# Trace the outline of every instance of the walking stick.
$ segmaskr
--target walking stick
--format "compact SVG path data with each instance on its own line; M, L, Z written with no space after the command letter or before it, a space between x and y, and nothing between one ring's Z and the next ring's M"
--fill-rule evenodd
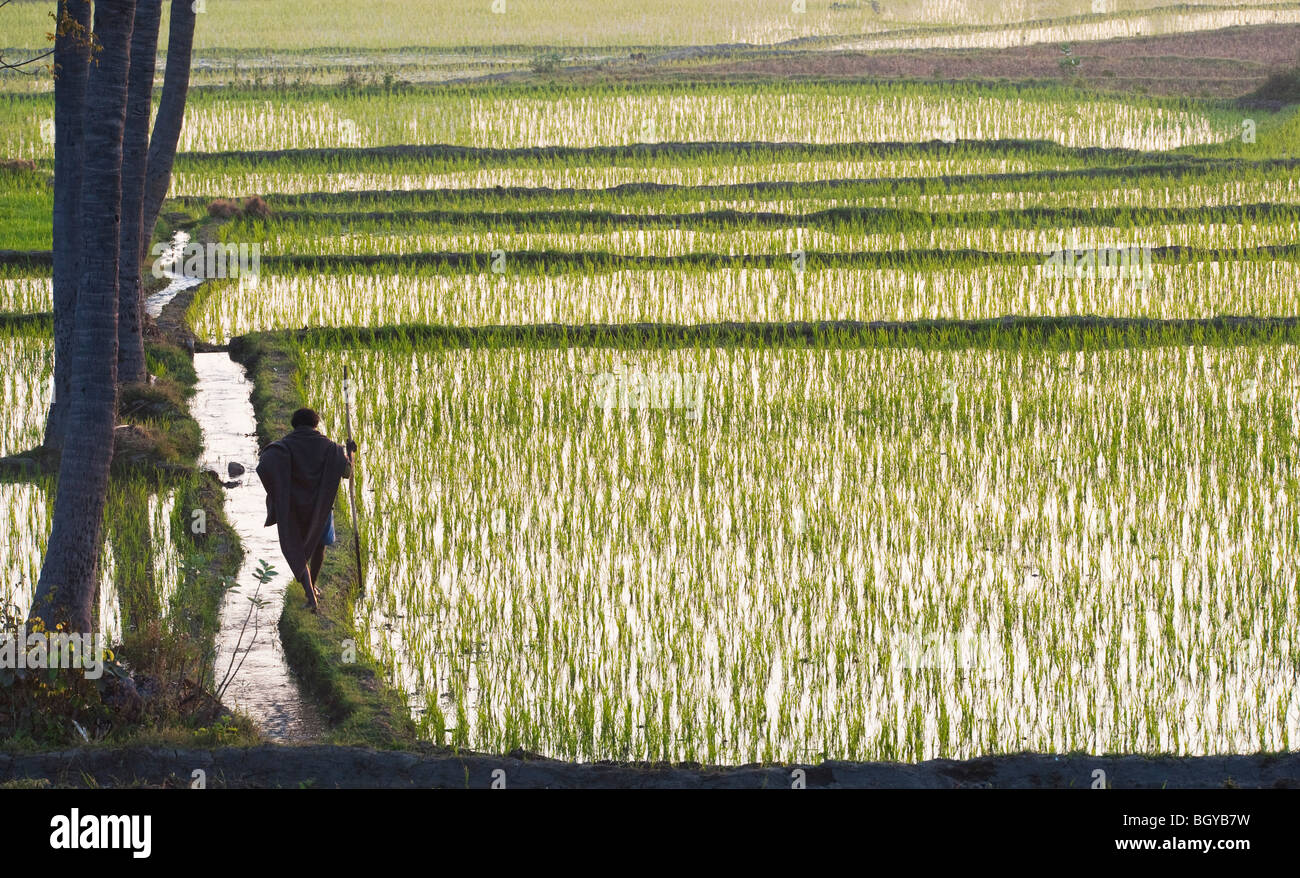
M352 475L349 480L351 503L350 503L354 537L354 547L356 555L356 570L359 590L359 594L364 594L365 588L362 573L362 567L360 543L360 534L357 515L356 482L357 477L356 464L356 452L353 452ZM344 387L345 421L348 443L352 444L352 436L350 416L350 393L351 389L348 366L344 364Z

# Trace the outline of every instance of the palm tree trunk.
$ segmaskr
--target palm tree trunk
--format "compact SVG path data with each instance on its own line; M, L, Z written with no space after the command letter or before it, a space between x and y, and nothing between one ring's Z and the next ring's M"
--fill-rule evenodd
M96 0L94 11L94 32L101 48L87 82L83 131L84 163L80 210L81 267L72 337L72 371L65 448L61 458L52 527L32 609L32 616L41 618L51 628L60 621L72 632L92 632L103 519L116 422L117 294L121 198L122 144L125 125L130 49L136 0Z
M54 450L61 449L71 394L72 335L79 270L79 208L82 179L82 120L89 63L89 51L86 40L91 26L91 8L88 0L61 0L54 47L55 143L53 225L53 269L52 276L54 319L54 398L47 417L44 446Z
M192 0L172 0L163 89L148 152L144 197L141 260L147 256L161 207L170 186L171 172L183 123L189 83L193 37L196 16Z
M118 378L120 384L144 381L147 376L143 338L143 301L141 285L141 254L147 247L142 244L143 198L147 160L151 103L161 11L161 0L137 0L134 28L130 51L130 66L122 161L122 227L119 251Z

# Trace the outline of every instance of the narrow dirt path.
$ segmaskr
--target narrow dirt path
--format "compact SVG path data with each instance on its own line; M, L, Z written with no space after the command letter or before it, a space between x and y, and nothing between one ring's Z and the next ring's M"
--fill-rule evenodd
M225 353L196 353L194 359L199 385L190 407L203 432L204 447L199 466L216 472L227 481L225 515L243 543L245 554L235 589L228 593L221 609L221 627L217 637L216 679L219 683L229 668L234 678L222 697L224 702L250 716L269 739L279 742L304 742L318 737L326 726L314 703L304 694L286 662L277 626L288 586L288 600L303 598L287 571L277 541L275 528L262 527L266 516L265 494L254 471L258 454L254 414L250 398L252 386L243 369ZM253 574L264 559L281 573L260 589ZM245 467L247 472L233 476L228 468L233 462ZM254 607L250 598L256 596L262 603Z

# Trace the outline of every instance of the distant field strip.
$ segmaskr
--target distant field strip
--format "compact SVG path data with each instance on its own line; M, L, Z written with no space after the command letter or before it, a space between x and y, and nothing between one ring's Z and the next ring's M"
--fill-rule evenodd
M1025 26L982 30L969 29L934 32L921 31L910 35L880 34L857 40L831 40L822 43L823 48L855 52L909 50L933 48L960 49L1000 48L1043 43L1067 43L1141 37L1267 24L1300 23L1300 4L1291 3L1261 4L1248 7L1199 11L1192 9L1165 9L1152 14L1131 14L1118 17L1093 17L1087 20L1045 24L1029 23ZM1113 0L1102 0L1108 12Z
M1218 28L1264 21L1285 21L1295 3L1250 0L1194 0L1175 4L1165 0L1021 0L993 3L977 0L894 0L884 3L809 0L801 13L789 3L766 0L732 0L722 5L696 0L580 0L556 4L555 0L510 0L505 6L479 3L454 8L455 14L425 0L387 0L380 15L374 8L342 0L312 0L295 5L291 26L286 26L285 14L260 0L226 0L205 6L194 37L201 58L232 50L258 51L375 49L388 50L404 47L451 50L513 48L560 46L572 52L737 43L765 45L808 39L825 46L871 35L873 49L919 45L999 45L1033 41L1067 41ZM46 3L21 3L8 8L6 46L44 48L49 25ZM167 34L168 10L164 7L162 33ZM451 59L435 57L436 64L449 64ZM981 32L978 28L997 25L996 30Z
M199 337L218 343L251 331L321 326L379 326L404 323L475 326L528 324L763 322L830 320L872 320L979 319L1010 315L1080 315L1169 318L1202 318L1222 315L1289 316L1300 314L1300 263L1293 261L1230 261L1226 262L1153 265L1151 279L1053 278L1042 265L968 267L922 271L902 269L827 269L798 273L789 268L727 270L578 272L551 275L444 272L301 274L265 274L252 286L234 281L218 282L192 306L192 318Z
M271 235L262 242L264 255L311 253L317 255L401 255L445 251L487 252L500 249L506 252L531 251L605 252L631 255L672 257L693 254L790 254L797 250L848 253L863 251L956 250L1032 253L1050 252L1068 247L1095 248L1120 245L1177 246L1204 249L1224 249L1296 244L1300 239L1300 219L1284 223L1228 223L1144 225L1139 232L1132 226L1060 226L1053 228L1028 229L955 226L893 232L829 231L792 224L784 229L637 228L611 231L526 231L496 230L468 231L451 224L444 231L385 234L377 229L355 228L345 234Z
M450 90L371 95L338 93L315 99L309 91L289 100L269 100L266 96L197 92L187 109L180 150L190 152L376 147L401 144L454 144L471 147L588 147L652 142L779 141L818 143L1023 139L1051 141L1065 146L1160 150L1225 141L1240 132L1240 114L1195 108L1188 102L1099 98L1059 87L1020 91L1014 96L972 87L915 85L823 85L802 83L775 88L765 85L741 89L734 86L520 90L501 95L487 90ZM49 158L53 148L41 138L41 124L52 115L52 101L44 95L0 105L0 151L25 158Z
M315 174L310 182L325 187L308 193L276 188L284 180L278 171L263 175L253 165L216 176L236 187L225 194L265 194L277 213L354 213L447 210L617 209L627 213L650 214L706 210L718 205L807 205L805 211L852 205L974 210L1041 207L1199 207L1224 203L1294 203L1300 193L1300 160L1248 161L1164 159L1143 154L1141 165L1124 164L1125 156L1092 158L1093 166L1073 167L1081 160L1055 159L1027 172L856 178L788 179L780 175L792 165L749 157L731 169L751 178L749 182L688 185L640 180L605 188L504 186L406 190L352 189L350 185L384 181L348 174ZM688 178L693 174L694 164L675 169L654 166L628 168L630 177ZM186 195L177 200L192 206L205 205L210 198ZM951 161L987 167L992 158ZM205 171L194 178L203 189L209 186ZM927 161L936 170L947 161L936 158ZM793 165L797 168L822 166L815 161ZM246 177L253 182L235 183Z
M1065 104L1054 101L995 97L958 98L921 90L889 93L873 87L810 89L803 85L774 93L729 90L700 94L600 94L493 97L351 100L341 102L199 106L188 116L180 149L208 151L343 146L378 146L393 143L451 143L479 147L588 146L656 141L791 141L821 143L864 141L911 141L937 139L950 131L955 138L984 139L1019 138L1047 140L1069 145L1163 150L1222 139L1235 132L1225 120L1217 125L1202 114L1160 106L1098 101Z

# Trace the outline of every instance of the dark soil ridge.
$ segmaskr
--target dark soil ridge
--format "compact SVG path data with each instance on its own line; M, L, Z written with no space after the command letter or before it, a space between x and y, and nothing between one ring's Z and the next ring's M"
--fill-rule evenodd
M424 222L451 226L532 231L581 232L623 229L682 229L718 231L753 228L781 228L795 225L833 230L847 227L889 232L948 227L983 229L1029 229L1060 224L1079 226L1141 226L1186 223L1214 223L1237 224L1248 222L1293 221L1300 213L1300 204L1269 202L1189 207L1031 207L1016 209L933 211L887 207L844 206L804 212L751 211L720 209L681 213L640 214L606 210L472 211L443 210L363 213L279 212L274 216L277 226L294 222L345 222L364 219L382 222Z
M509 274L521 265L534 274L568 274L575 271L602 272L727 268L790 269L793 261L789 253L735 254L694 253L677 256L636 255L596 251L535 250L531 251L508 251ZM805 248L805 268L809 271L832 268L924 268L1038 265L1051 253L998 252L968 249L929 249L846 252L825 252ZM263 270L327 273L355 267L440 268L471 272L488 272L493 260L488 252L433 251L398 255L393 254L294 256L262 257ZM1300 258L1300 243L1240 249L1203 249L1178 246L1150 248L1151 262L1156 265L1235 261L1264 261Z
M1004 347L1052 350L1088 345L1119 347L1202 344L1271 344L1300 341L1300 316L1276 317L1224 316L1192 319L1110 318L1091 315L1038 317L1012 315L981 320L753 322L724 322L697 324L652 323L495 325L475 327L409 324L374 327L309 328L255 333L233 338L228 346L211 346L217 350L231 350L241 362L276 339L290 338L299 344L335 346L366 346L390 343L475 347L482 346L673 346L769 344L859 346L890 344L948 347Z
M0 250L0 265L33 268L52 269L53 263L52 250Z
M355 148L333 147L181 153L177 158L185 165L215 164L238 161L252 167L278 162L294 167L315 160L346 158L361 159L403 158L457 160L469 165L492 160L565 160L582 159L594 164L656 156L679 158L765 153L844 159L848 157L889 157L901 154L942 154L960 149L976 149L983 153L1030 153L1038 156L1055 155L1079 158L1109 158L1118 161L1158 160L1164 153L1116 147L1068 147L1049 140L1014 139L958 140L947 142L938 139L927 141L871 141L820 143L788 141L700 141L644 143L579 147L558 146L498 148L440 144L405 144Z
M893 28L875 33L859 34L820 35L795 38L774 46L811 46L856 39L861 40L884 39L948 35L967 35L975 33L996 33L1008 30L1035 29L1073 24L1152 17L1157 17L1163 14L1232 11L1269 6L1278 9L1295 9L1299 4L1293 2L1272 3L1259 3L1246 7L1227 5L1207 5L1179 3L1147 8L1098 13L1085 12L1072 15L1038 18L1004 24L925 24L906 27ZM1175 37L1198 33L1194 31L1140 38L1144 40L1156 40L1166 37ZM1134 38L1102 40L1094 42L1132 42Z
M53 327L53 313L49 311L43 312L8 312L0 313L0 329L15 330L22 330L36 332L50 332Z
M266 745L248 748L188 749L133 748L73 750L0 756L0 784L45 779L52 785L74 787L189 787L195 770L205 771L208 788L488 788L501 779L507 788L790 789L800 776L807 788L905 789L1015 788L1090 789L1094 770L1102 769L1108 787L1119 789L1300 788L1300 754L1172 757L1019 754L958 761L942 759L915 764L829 761L820 764L752 765L737 767L610 762L574 763L528 756L518 751L506 756L446 752L377 750L353 747Z

